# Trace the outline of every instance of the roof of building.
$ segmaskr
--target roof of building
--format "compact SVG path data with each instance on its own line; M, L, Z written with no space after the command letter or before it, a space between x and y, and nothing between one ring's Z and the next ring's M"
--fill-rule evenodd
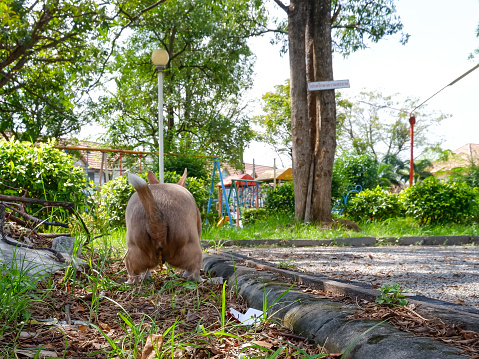
M473 163L479 163L479 144L474 144L471 143L464 145L453 151L451 153L446 160L435 161L433 164L433 168L430 172L434 174L438 174L448 172L456 168L468 167Z
M105 148L103 144L97 142L80 140L81 141L62 140L60 142L62 146L68 146L85 148L89 148L91 150L72 150L77 151L81 154L79 160L84 163L85 167L88 162L88 168L101 170L102 157L104 159L103 168L105 170L109 169L110 170L117 166L117 162L120 158L120 153L116 152L112 152L108 153L109 148ZM103 156L104 152L107 155ZM99 151L104 150L106 151Z
M292 172L292 168L288 168L286 169L276 169L276 180L282 180L291 181L292 179L293 174ZM275 171L273 170L266 170L260 175L256 178L256 180L267 181L273 181L275 177Z
M231 186L234 182L236 182L237 187L238 186L243 186L247 184L249 185L253 185L257 182L238 181L233 181L236 180L253 180L252 176L248 174L237 174L235 175L231 175L223 179L223 183L225 187ZM218 187L221 187L221 181L214 186Z
M226 169L230 175L238 174L242 174L244 173L248 174L254 178L258 177L260 175L266 171L270 170L274 170L272 166L259 165L259 164L244 163L244 170L238 170L231 166L226 163L221 163L221 165L222 169ZM253 165L254 167L254 172L255 174L253 176Z

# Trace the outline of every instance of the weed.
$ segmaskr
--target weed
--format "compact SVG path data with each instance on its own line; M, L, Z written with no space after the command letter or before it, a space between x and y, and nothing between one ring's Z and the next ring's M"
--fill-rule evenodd
M4 264L0 267L0 308L3 308L0 312L0 322L3 324L0 327L0 339L4 333L13 328L22 321L26 322L31 316L29 308L33 302L43 300L36 293L38 283L44 276L40 265L34 265L30 263L25 259L17 259L17 252L14 252L12 263Z
M292 356L300 355L300 358L305 359L311 359L327 357L329 355L327 354L320 354L322 353L316 354L308 354L305 350L294 345L290 343L288 343L283 340L283 342L287 343L287 344L295 349L296 349L296 353Z
M293 269L298 268L296 264L294 262L293 263L291 258L290 257L287 261L283 260L282 260L278 263L277 268L282 269Z
M273 306L285 295L294 287L293 283L287 290L282 293L274 300L272 304L268 306L267 301L267 297L266 288L264 285L263 298L263 316L262 321L265 322L268 320L268 313ZM275 313L271 313L271 318L274 314Z
M376 303L383 305L398 306L404 307L403 306L407 305L408 301L402 293L409 291L410 289L402 290L400 285L397 283L392 283L392 285L384 284L380 289L381 294L376 297Z

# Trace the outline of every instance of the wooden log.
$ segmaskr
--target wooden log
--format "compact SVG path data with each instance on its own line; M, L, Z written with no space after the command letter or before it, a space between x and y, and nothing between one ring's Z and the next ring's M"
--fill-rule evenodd
M45 206L58 206L66 208L73 208L74 204L74 203L70 202L58 201L51 201L36 199L20 197L15 196L11 196L0 194L0 200L5 201L16 201L26 203L35 204L39 204Z

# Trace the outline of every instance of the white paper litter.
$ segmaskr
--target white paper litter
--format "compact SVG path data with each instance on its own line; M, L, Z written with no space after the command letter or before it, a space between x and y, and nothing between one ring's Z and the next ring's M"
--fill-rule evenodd
M254 309L255 308L250 308L245 312L247 313L243 314L232 308L228 309L228 314L232 317L236 319L242 324L247 325L252 325L262 323L263 311Z

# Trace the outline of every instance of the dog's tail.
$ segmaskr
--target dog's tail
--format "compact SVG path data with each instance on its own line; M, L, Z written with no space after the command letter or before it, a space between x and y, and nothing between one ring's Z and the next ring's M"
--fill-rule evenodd
M166 239L167 231L166 223L149 187L144 179L132 173L128 173L128 182L134 187L140 199L148 219L148 223L149 233L151 237L163 243Z

